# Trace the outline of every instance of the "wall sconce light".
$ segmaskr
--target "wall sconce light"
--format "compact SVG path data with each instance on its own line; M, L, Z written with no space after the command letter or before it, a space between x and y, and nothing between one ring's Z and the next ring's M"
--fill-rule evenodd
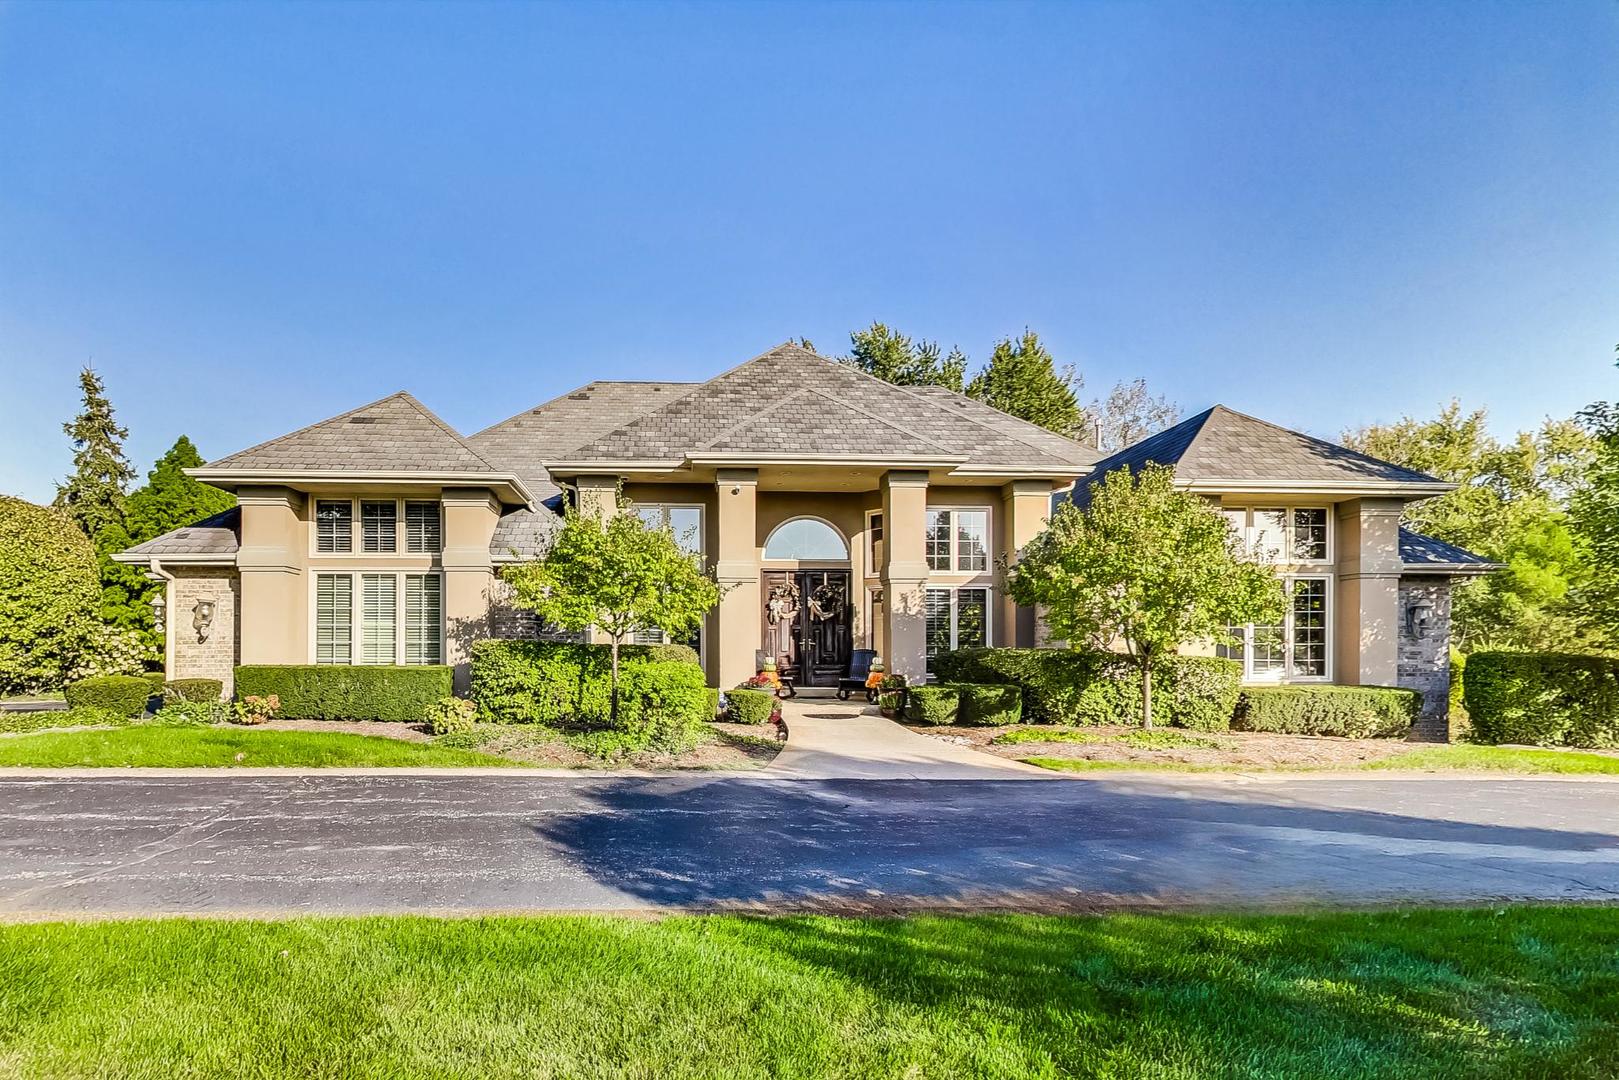
M193 617L192 624L197 634L198 643L206 642L215 614L215 602L204 599L196 602L193 609Z
M1428 637L1432 631L1432 625L1435 608L1431 600L1419 599L1410 604L1406 613L1407 630L1414 638L1423 639Z

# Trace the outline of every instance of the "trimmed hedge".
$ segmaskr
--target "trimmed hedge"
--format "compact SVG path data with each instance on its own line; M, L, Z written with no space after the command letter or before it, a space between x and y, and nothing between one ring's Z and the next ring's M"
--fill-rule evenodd
M1023 722L1074 725L1139 725L1141 721L1139 669L1132 657L1094 650L988 648L948 651L936 657L936 671L945 683L1012 684L1022 691ZM1240 694L1241 664L1226 659L1170 655L1153 662L1154 721L1161 724L1201 731L1227 731Z
M727 692L727 719L731 722L743 724L762 724L770 720L775 710L775 697L771 692L764 690L740 688Z
M125 718L143 715L152 694L151 683L143 677L130 675L109 675L89 678L68 684L63 693L69 708L87 708L107 710Z
M957 687L950 685L924 685L910 688L905 710L905 718L915 723L937 726L954 725L957 721L962 695Z
M1422 695L1416 690L1392 687L1317 685L1245 686L1232 726L1234 730L1299 735L1322 735L1355 738L1404 738L1421 712Z
M157 672L149 671L140 673L140 677L145 678L151 685L151 692L154 696L162 694L164 689L166 676L164 672Z
M276 695L281 703L279 715L291 719L343 720L369 720L414 723L424 720L431 705L452 694L452 671L446 666L290 665L246 665L235 668L235 687L238 697Z
M965 725L988 726L1006 726L1020 723L1022 710L1022 692L1017 686L1006 684L988 684L956 683L947 685L959 692L960 704L957 722Z
M223 684L221 680L202 678L172 680L161 686L166 700L180 700L198 702L207 702L223 700Z
M1575 654L1480 652L1471 654L1466 661L1464 699L1471 722L1472 742L1603 748L1619 747L1619 659Z

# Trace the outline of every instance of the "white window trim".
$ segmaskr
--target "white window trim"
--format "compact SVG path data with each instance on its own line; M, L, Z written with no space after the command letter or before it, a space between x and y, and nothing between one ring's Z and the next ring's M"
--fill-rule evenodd
M924 587L923 612L924 658L927 638L926 617L926 592L930 590L948 592L950 596L950 649L954 650L959 647L959 592L963 590L982 591L985 595L985 635L984 648L994 647L995 640L994 625L996 612L993 586L970 582L948 584L929 584ZM929 672L926 676L930 681L935 677Z
M1283 538L1283 551L1275 558L1265 558L1266 565L1310 567L1328 567L1334 564L1336 556L1336 518L1333 506L1313 503L1254 502L1238 504L1223 503L1218 507L1224 513L1240 512L1244 517L1240 536L1244 549L1255 552L1256 534L1254 516L1257 511L1275 510L1284 511L1286 515ZM1326 537L1325 557L1318 559L1298 559L1292 556L1295 527L1293 513L1299 510L1315 510L1324 514Z
M1242 636L1242 682L1256 685L1304 683L1332 683L1334 665L1336 608L1335 576L1329 573L1302 573L1280 575L1286 591L1288 605L1283 618L1283 669L1278 672L1267 672L1256 675L1253 671L1253 624L1244 624ZM1324 675L1299 676L1290 674L1294 647L1294 612L1292 604L1292 584L1299 580L1321 581L1325 583L1326 609L1324 631Z
M924 514L923 561L927 564L927 515L936 512L976 512L985 514L984 539L987 565L982 569L959 569L961 555L958 544L958 536L953 515L949 533L949 569L935 569L928 563L929 576L968 577L993 574L995 566L995 526L994 509L988 505L956 504L926 505Z
M366 566L340 569L312 569L308 574L308 665L318 665L318 578L323 575L346 576L351 579L351 597L350 652L348 664L322 664L318 666L440 666L448 663L448 651L446 575L439 569ZM406 649L406 591L405 578L409 576L433 576L439 579L440 614L439 623L439 665L410 665L405 663ZM363 575L390 575L395 577L395 658L393 665L369 665L360 660L363 649Z
M442 498L436 497L381 495L369 495L361 493L345 497L311 495L308 528L308 551L311 558L341 560L345 559L364 560L390 556L398 556L416 559L439 559L443 552L446 526ZM430 503L439 506L440 545L437 551L413 552L408 550L407 503ZM395 506L395 548L391 551L364 551L364 528L362 504L393 502ZM336 503L347 502L350 506L350 548L346 551L319 551L319 538L318 509L319 503Z
M853 547L844 531L829 519L816 514L795 514L782 520L772 527L762 546L758 549L761 563L775 569L793 568L810 569L851 569ZM806 559L771 557L765 555L773 538L786 526L801 520L811 520L827 526L841 541L847 554L843 558L825 559Z

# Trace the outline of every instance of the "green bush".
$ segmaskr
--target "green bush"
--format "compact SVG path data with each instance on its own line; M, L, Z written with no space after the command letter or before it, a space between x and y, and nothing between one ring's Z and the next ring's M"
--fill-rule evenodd
M1472 742L1603 748L1619 747L1619 659L1578 654L1483 652L1468 655L1463 695L1471 725Z
M629 646L621 647L621 660L627 650L633 650L644 658L659 661L680 662L700 665L700 656L695 648L682 644L661 644L644 646ZM604 646L594 646L598 648L607 648Z
M223 681L214 679L195 678L174 680L161 684L165 701L177 700L206 702L223 700Z
M59 688L77 670L81 669L98 636L105 632L97 615L102 596L96 551L76 522L60 511L0 494L0 693L29 692Z
M720 711L720 700L721 694L719 690L715 688L707 688L707 699L708 713L710 718L717 719Z
M959 693L960 705L957 722L965 725L988 726L1005 726L1020 723L1022 708L1022 694L1018 687L1008 684L943 683Z
M1283 734L1339 736L1353 738L1401 738L1407 735L1422 706L1422 695L1414 690L1391 687L1315 685L1244 687L1233 726L1235 730Z
M71 683L65 688L64 697L70 707L88 707L108 710L126 718L140 716L145 712L151 694L151 684L143 677L127 675L110 675L90 678Z
M957 721L961 700L960 692L954 685L927 685L910 688L904 712L905 719L915 723L937 726L953 725Z
M153 696L159 696L164 692L166 676L164 672L156 671L147 671L140 673L140 677L145 678L151 685L151 692Z
M727 719L732 722L743 724L762 724L768 721L773 714L776 706L776 699L771 691L739 688L727 692Z
M886 716L898 716L904 711L908 694L908 690L905 686L891 689L880 690L878 697L879 710Z
M413 723L422 721L432 703L452 694L452 672L448 666L274 665L248 665L235 669L235 686L238 697L276 695L281 703L279 715L291 719L346 720L370 720Z
M470 700L452 697L446 697L429 706L425 718L434 735L469 734L473 731L478 708Z
M228 722L237 718L234 706L217 698L213 700L196 700L178 699L167 701L149 721L152 726L179 727L203 726Z
M947 651L936 658L936 672L948 683L1013 684L1022 691L1022 722L1043 724L1136 725L1141 722L1139 669L1132 657L1094 650L989 648ZM1171 656L1154 661L1154 719L1159 724L1213 732L1228 729L1240 689L1240 664L1229 659Z
M51 728L78 727L124 726L130 723L130 718L110 710L88 706L80 706L64 710L0 711L0 733L21 733Z

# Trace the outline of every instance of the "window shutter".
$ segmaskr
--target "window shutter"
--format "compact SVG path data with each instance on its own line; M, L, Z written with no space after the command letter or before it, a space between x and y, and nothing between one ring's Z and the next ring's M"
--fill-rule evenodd
M396 662L397 606L397 588L395 575L390 574L364 574L362 578L362 594L361 662L365 664L392 664Z
M316 505L316 551L322 553L341 553L350 551L352 543L352 505L347 501L319 501Z
M442 664L442 611L441 578L437 575L407 575L405 603L405 664Z
M365 502L361 503L362 517L362 536L363 550L367 552L393 552L397 550L397 507L392 501L380 502Z
M442 551L442 530L440 505L435 502L406 502L407 551L411 553L436 553Z
M316 663L321 664L347 664L351 662L352 614L352 578L348 575L317 574L316 619Z

